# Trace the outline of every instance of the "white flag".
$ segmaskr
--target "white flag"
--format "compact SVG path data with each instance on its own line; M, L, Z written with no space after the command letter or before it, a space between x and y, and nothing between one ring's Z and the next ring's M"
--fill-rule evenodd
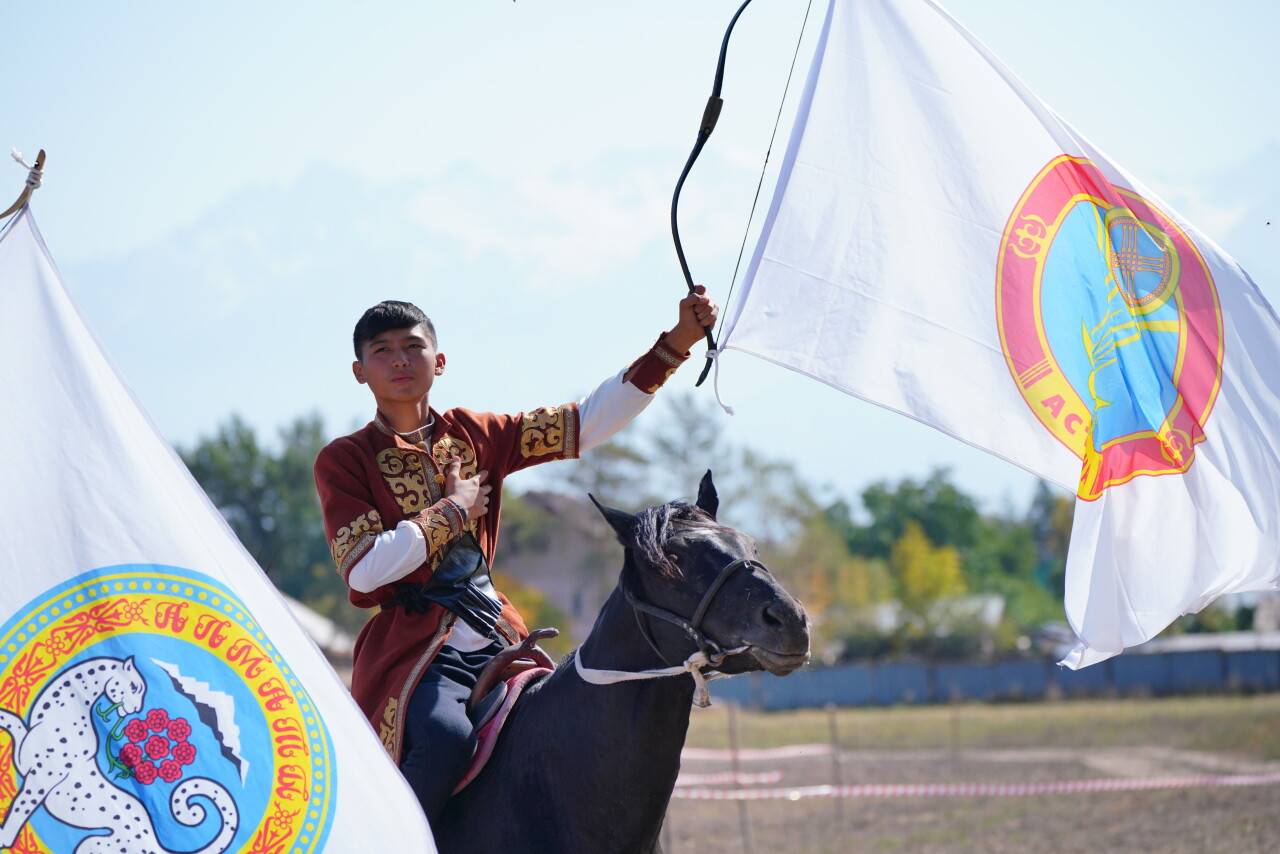
M28 210L0 230L0 473L0 778L0 849L67 854L88 838L109 839L113 852L268 852L435 851L420 807L348 693L282 600L131 397L70 302ZM192 393L182 379L181 354L156 354L173 362L174 395Z
M1067 574L1065 611L1082 644L1063 663L1079 668L1149 639L1182 614L1198 610L1223 593L1276 588L1280 568L1280 321L1251 280L1230 257L1064 123L969 33L929 0L832 0L769 214L726 332L725 346L760 356L918 420L1078 492Z

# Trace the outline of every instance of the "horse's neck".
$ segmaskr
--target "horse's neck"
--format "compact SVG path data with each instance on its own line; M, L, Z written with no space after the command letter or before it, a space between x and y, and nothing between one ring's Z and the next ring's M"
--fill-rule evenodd
M611 808L603 818L613 823L614 839L635 838L635 850L648 850L642 846L658 833L679 770L680 758L688 727L693 689L692 679L685 675L606 685L592 685L579 678L572 664L567 664L547 688L561 694L554 703L573 703L577 708L572 742L579 756L594 758L595 771L584 782L594 804L630 805L622 814ZM607 601L590 634L579 651L584 668L633 672L666 667L642 637L633 612L618 589Z
M693 688L691 677L681 676L597 686L582 680L571 660L522 698L486 771L454 800L436 829L442 850L474 851L553 851L586 854L654 851L676 777L689 719ZM664 666L645 641L623 596L616 589L605 605L580 652L584 666L595 669L638 671ZM506 810L513 822L493 822L494 810Z

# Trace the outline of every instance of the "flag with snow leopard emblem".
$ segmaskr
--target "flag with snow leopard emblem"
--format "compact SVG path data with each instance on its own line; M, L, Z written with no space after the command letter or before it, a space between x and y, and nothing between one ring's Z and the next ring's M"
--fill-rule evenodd
M68 298L28 209L0 229L0 287L7 307L0 319L0 358L10 368L1 382L7 406L0 420L0 467L8 487L0 501L0 574L6 595L0 601L0 851L90 854L94 852L306 854L368 846L433 852L432 838L415 800L334 672L115 374Z

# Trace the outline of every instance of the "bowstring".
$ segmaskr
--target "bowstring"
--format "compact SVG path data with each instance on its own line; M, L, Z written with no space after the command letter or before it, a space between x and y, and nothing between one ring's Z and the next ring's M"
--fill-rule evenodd
M716 334L717 350L721 349L720 342L724 326L729 314L729 308L745 251L745 246L748 239L760 196L791 84L814 0L808 0L805 14L797 41L780 104L764 160L737 258L730 286L725 300L723 313Z

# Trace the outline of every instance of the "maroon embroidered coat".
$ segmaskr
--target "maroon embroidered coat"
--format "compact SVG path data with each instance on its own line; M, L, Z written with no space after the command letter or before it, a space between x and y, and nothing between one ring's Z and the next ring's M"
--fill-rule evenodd
M315 463L315 478L332 555L344 582L380 532L392 530L405 519L421 528L427 547L427 561L405 577L365 594L348 587L350 601L359 607L379 609L360 632L355 648L352 693L395 761L399 763L409 697L452 630L456 616L435 604L423 615L390 605L399 584L425 582L463 528L461 517L443 497L446 466L455 455L461 459L461 477L468 478L485 469L492 488L488 513L466 523L492 567L499 535L502 483L509 474L539 463L577 457L579 433L577 405L572 403L511 415L474 412L460 408L437 414L431 438L413 445L375 421L323 448ZM628 380L647 393L654 393L688 355L674 353L660 341L628 369ZM527 635L527 627L511 603L499 593L503 608L496 628L513 644Z

